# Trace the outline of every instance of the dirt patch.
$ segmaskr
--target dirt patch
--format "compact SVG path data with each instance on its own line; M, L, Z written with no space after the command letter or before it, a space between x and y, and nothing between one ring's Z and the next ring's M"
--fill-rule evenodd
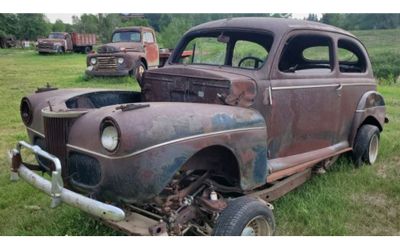
M355 219L360 222L355 224L349 223L346 227L357 235L400 235L400 201L391 199L384 194L374 193L376 194L364 194L354 195L351 197L352 201L360 207L359 211L352 220Z

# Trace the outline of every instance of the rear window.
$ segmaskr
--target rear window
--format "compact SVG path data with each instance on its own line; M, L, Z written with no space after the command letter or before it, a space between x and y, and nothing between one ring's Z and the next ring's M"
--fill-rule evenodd
M339 66L340 72L347 73L362 73L366 72L367 66L365 55L361 49L357 44L352 41L345 39L339 39L338 44L338 53L337 58L338 56Z

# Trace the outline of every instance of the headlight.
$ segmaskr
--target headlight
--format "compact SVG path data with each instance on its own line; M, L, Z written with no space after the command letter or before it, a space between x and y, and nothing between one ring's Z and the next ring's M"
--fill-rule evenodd
M92 57L91 59L90 57L90 64L95 65L97 62L97 58L96 57Z
M122 57L118 58L118 62L119 64L123 64L124 60L124 58L120 58Z
M103 147L107 150L111 152L115 151L117 149L119 142L119 137L120 135L119 130L114 121L108 118L102 122L101 129L101 142Z
M25 125L28 126L31 124L33 116L32 112L32 108L30 103L28 99L29 98L24 97L21 101L20 108L20 112L21 118Z

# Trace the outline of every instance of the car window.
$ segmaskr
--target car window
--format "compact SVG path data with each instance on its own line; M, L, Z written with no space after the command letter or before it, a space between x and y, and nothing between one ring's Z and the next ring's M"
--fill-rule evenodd
M194 34L186 38L181 44L182 47L177 48L178 53L173 55L173 63L194 64L201 64L250 69L259 69L267 59L269 50L270 50L273 42L273 36L268 33L260 33L248 31L235 31L230 30L228 31L212 31L205 33ZM183 56L186 52L191 52L189 56Z
M129 31L127 32L117 32L113 34L112 40L113 44L115 42L140 42L141 37L140 32L138 32L134 31L134 32Z
M185 50L189 50L193 51L193 52L189 59L186 63L197 64L224 65L225 61L226 51L227 44L218 42L216 37L197 37L190 41L190 43L186 46Z
M366 59L363 52L357 44L349 40L345 39L338 39L338 51L337 55L339 63L339 68L340 72L347 73L361 73L366 72Z
M248 68L253 69L257 69L261 67L266 59L268 55L267 50L262 46L254 42L248 41L240 40L235 42L235 46L233 50L232 65L234 67Z
M144 42L149 43L154 43L154 38L152 33L150 32L144 32Z
M322 35L304 34L296 35L288 39L281 55L279 63L279 69L281 72L297 74L327 74L333 71L334 66L333 57L333 43L330 37Z

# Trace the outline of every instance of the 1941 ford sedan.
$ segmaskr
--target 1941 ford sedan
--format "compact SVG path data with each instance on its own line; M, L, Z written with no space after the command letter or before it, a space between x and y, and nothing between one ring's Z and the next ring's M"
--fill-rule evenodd
M275 223L270 202L302 184L316 172L321 172L333 163L338 156L346 152L350 153L355 165L373 164L378 157L379 137L386 120L384 99L376 90L376 84L366 49L358 39L346 31L319 23L285 19L263 18L235 18L209 22L190 29L182 38L164 68L146 71L141 82L141 92L92 89L40 89L34 94L23 98L21 102L21 117L26 127L31 143L20 141L10 153L12 160L12 179L21 178L52 197L53 208L63 202L78 208L129 234L147 235L273 235ZM33 151L38 164L27 164L21 155L21 147ZM51 182L36 174L35 170L51 174ZM181 55L186 50L192 50L191 57L182 59Z

